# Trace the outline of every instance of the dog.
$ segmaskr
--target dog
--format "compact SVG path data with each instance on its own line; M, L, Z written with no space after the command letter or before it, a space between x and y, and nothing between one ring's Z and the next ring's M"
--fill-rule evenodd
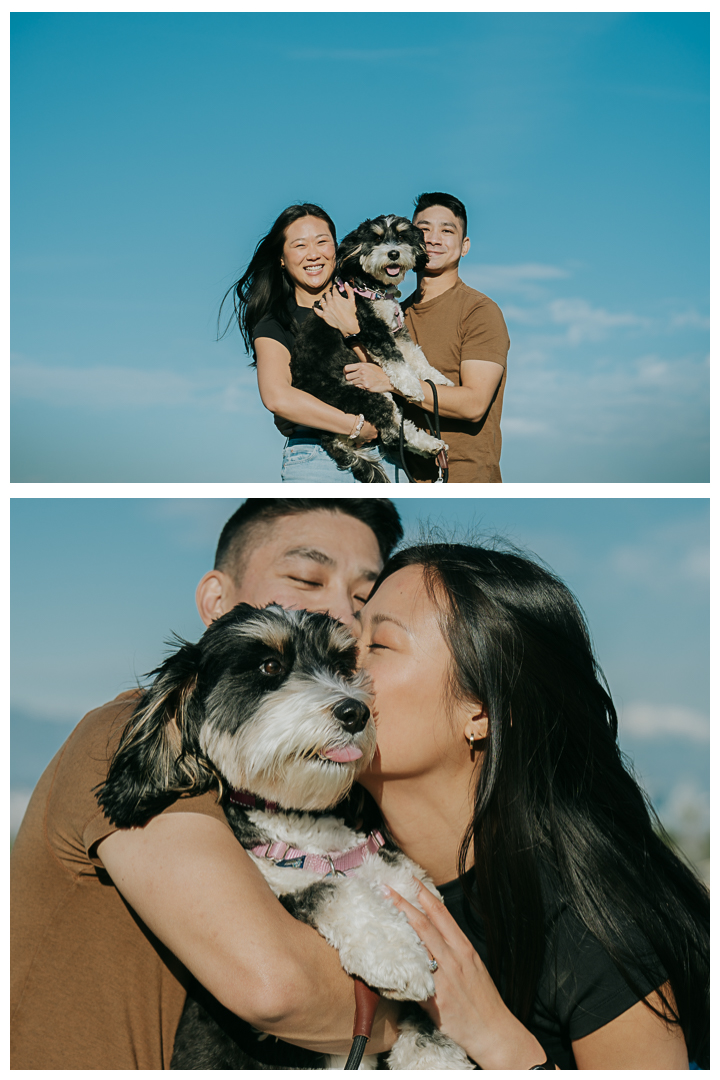
M154 672L155 678L128 723L96 799L108 818L119 827L141 826L182 794L216 790L232 829L290 914L314 927L338 951L343 967L388 997L410 1002L425 1000L435 993L428 953L406 919L380 891L386 883L410 900L416 900L415 876L438 894L426 874L376 832L364 836L326 812L347 795L360 770L371 760L376 745L369 678L357 669L357 644L348 629L328 615L241 604L211 624L197 644L185 642ZM171 1069L271 1068L264 1046L277 1042L251 1029L200 988L189 995L176 1037ZM435 1028L417 1006L412 1006L388 1060L389 1068L474 1068L462 1049ZM342 1063L328 1057L319 1067L342 1067ZM278 1043L296 1058L305 1053ZM369 1057L363 1067L373 1068L377 1063Z
M344 294L349 287L355 291L361 344L403 396L419 403L425 398L420 381L428 379L440 385L454 384L429 364L420 347L414 344L405 326L397 288L409 270L422 269L428 261L422 232L405 218L389 215L367 220L342 240L337 250L337 286ZM307 317L297 335L291 361L292 383L296 386L348 413L361 414L376 427L384 446L399 451L401 426L407 449L424 457L435 457L448 446L403 418L391 394L374 393L347 382L344 372L345 365L358 361L352 349L354 339L345 340L340 332L318 317ZM348 437L327 433L320 442L341 470L349 469L359 482L388 483L387 473Z

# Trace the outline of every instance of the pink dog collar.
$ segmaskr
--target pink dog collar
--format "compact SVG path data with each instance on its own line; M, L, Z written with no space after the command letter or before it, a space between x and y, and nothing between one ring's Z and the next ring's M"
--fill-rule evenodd
M270 859L277 867L302 869L317 873L322 873L326 876L345 876L360 867L367 857L377 852L386 843L379 831L375 830L357 847L346 853L329 853L326 857L305 852L281 841L257 846L249 850L258 857Z
M346 290L351 289L359 296L366 298L372 301L379 300L391 300L395 301L395 307L394 316L397 325L390 331L394 334L398 333L402 328L404 324L404 315L395 298L399 293L393 288L386 291L381 290L373 291L369 289L361 289L348 282L343 282L340 278L336 278L336 283L338 287Z

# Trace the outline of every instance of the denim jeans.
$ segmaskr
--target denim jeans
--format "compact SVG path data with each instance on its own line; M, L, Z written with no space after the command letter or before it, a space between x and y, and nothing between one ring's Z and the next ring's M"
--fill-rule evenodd
M292 483L358 483L350 470L340 470L335 462L324 449L317 438L310 436L295 436L288 439L283 454L281 481ZM369 452L381 464L391 483L409 483L407 476L401 467L398 460L383 447L375 446Z

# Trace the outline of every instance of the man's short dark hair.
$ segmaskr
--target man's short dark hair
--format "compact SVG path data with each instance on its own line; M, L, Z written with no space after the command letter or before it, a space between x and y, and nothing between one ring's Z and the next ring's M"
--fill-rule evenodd
M448 209L462 222L463 228L463 239L467 234L467 213L464 204L456 197L447 193L439 192L421 193L415 200L415 210L413 218L420 212L430 207L438 205Z
M323 511L343 513L360 521L372 530L377 540L383 561L387 560L392 550L403 537L403 529L398 512L391 500L383 498L304 498L273 499L249 498L239 507L226 523L222 531L216 552L214 568L229 574L239 586L244 553L257 527L279 518L310 512Z

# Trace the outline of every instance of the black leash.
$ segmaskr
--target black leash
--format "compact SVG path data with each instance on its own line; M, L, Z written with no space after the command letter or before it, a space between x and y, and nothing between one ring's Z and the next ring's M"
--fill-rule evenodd
M398 400L397 404L400 415L399 446L399 455L402 467L406 474L410 483L417 483L417 481L413 478L405 460L404 447L405 442L404 435L404 412L402 402Z
M434 408L433 413L433 419L429 422L433 433L438 440L442 442L437 392L435 384L430 380L425 380L431 388ZM448 483L448 471L447 451L441 450L437 458L439 473L439 477L437 482Z
M433 434L440 442L442 440L437 391L434 383L430 380L425 380L431 388L433 399L433 417L428 419ZM399 437L399 455L402 466L411 483L417 483L407 466L404 453L404 413L402 404L399 400L397 403L401 419ZM448 483L448 471L447 452L443 449L438 455L437 460L439 472L437 483Z

